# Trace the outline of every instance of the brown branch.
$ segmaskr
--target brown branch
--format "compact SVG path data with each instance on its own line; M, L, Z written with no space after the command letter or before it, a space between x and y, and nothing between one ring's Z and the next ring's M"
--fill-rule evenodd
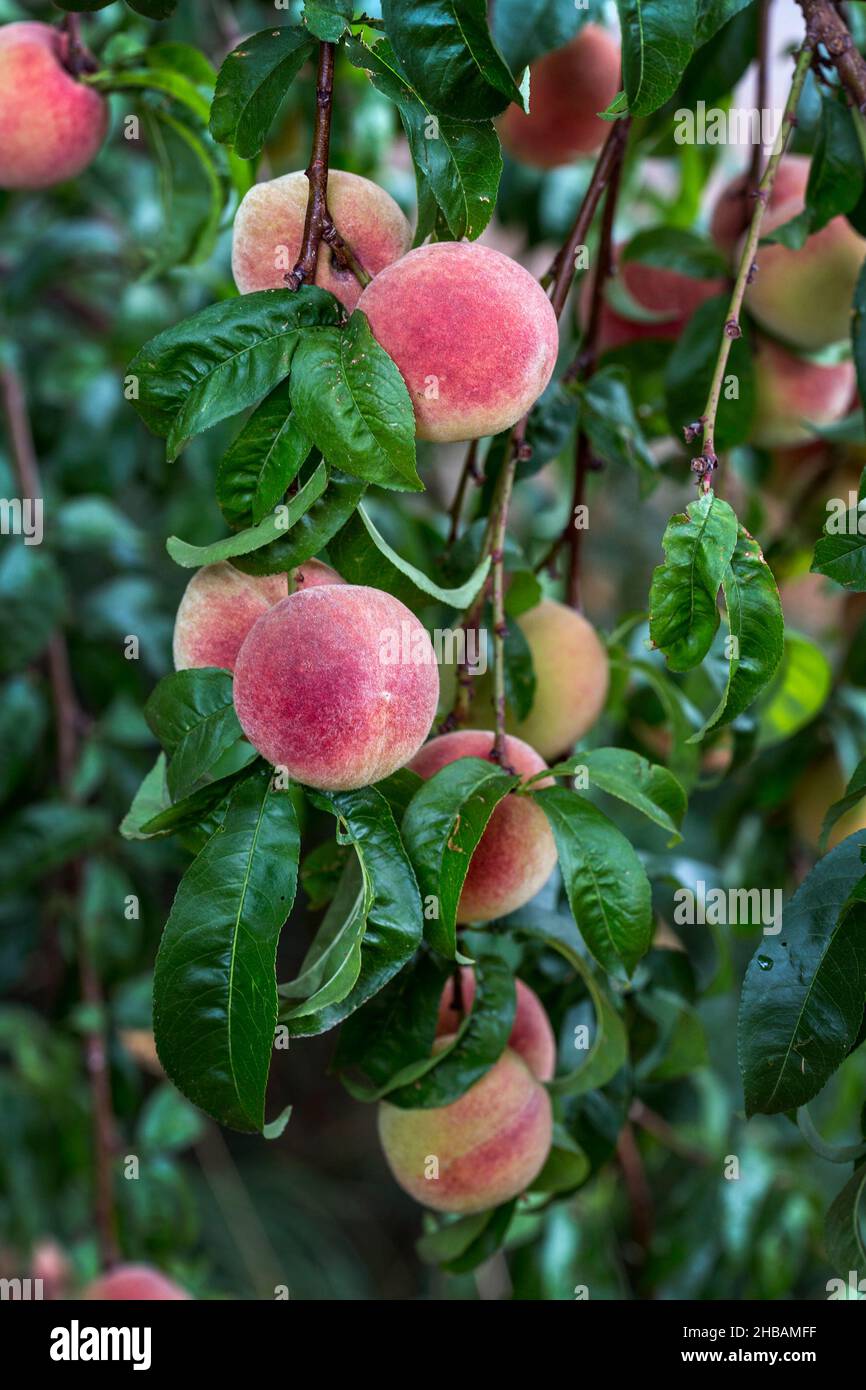
M561 316L575 272L575 258L578 248L585 244L596 209L614 171L621 163L629 133L630 118L626 117L614 123L600 154L575 222L565 243L558 253L544 279L554 281L550 299L558 319Z
M477 484L484 480L477 463L480 440L474 439L470 443L463 466L455 495L449 510L450 524L446 545L448 550L452 548L458 537L461 517L470 480Z
M321 42L319 50L316 93L316 110L310 162L306 171L309 188L304 228L299 258L292 271L285 275L286 285L294 291L304 284L312 284L315 278L319 252L328 215L327 192L333 89L335 48L333 43Z
M861 112L866 112L866 60L857 48L845 22L838 10L829 0L798 0L806 22L806 42L813 48L819 44L823 46L836 68L842 83Z
M95 1216L103 1265L109 1267L119 1259L112 1165L116 1142L103 1022L104 1002L100 983L88 951L83 927L79 926L77 953L82 997L95 1021L84 1036L84 1053L90 1091L95 1159ZM78 755L79 735L84 721L76 699L65 638L59 629L51 638L47 655L57 731L58 777L61 791L70 801L74 799L72 783ZM12 366L0 369L0 393L12 458L24 497L34 501L43 495L39 468L21 380ZM70 872L76 898L80 892L81 864L73 863Z
M631 1124L627 1122L621 1131L616 1146L617 1157L625 1182L631 1213L631 1234L632 1248L626 1256L634 1287L638 1276L645 1265L650 1251L654 1229L654 1204L640 1153Z
M635 1099L629 1109L629 1120L640 1127L655 1138L672 1152L698 1166L706 1167L709 1162L707 1154L684 1142L669 1123L660 1114L647 1107L642 1101Z

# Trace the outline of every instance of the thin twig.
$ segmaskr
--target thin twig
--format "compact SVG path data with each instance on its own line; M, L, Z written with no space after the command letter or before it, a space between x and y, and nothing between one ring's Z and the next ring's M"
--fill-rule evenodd
M102 1262L106 1268L117 1262L119 1255L113 1181L113 1157L116 1149L115 1130L103 1021L104 1003L101 986L89 954L83 928L79 926L77 954L82 997L92 1022L84 1035L84 1054L90 1092L95 1160L95 1215ZM58 777L61 791L70 801L75 799L72 782L77 762L80 732L84 721L76 699L65 638L59 629L52 637L47 653L57 732ZM41 478L22 383L15 369L9 366L0 369L0 392L12 458L24 498L42 499ZM69 869L76 899L80 893L81 865L74 862Z
M812 48L822 44L838 72L841 81L859 109L866 112L866 60L857 48L846 24L838 9L828 0L798 0L806 21L806 42Z
M456 492L449 511L450 522L447 543L447 550L451 549L457 540L463 508L470 481L481 482L481 477L477 463L479 444L480 440L474 439L470 443L462 469Z
M806 43L799 53L783 119L771 154L757 189L753 214L745 241L730 301L705 410L699 423L702 427L702 453L692 460L692 469L698 475L701 491L708 492L712 485L712 474L718 463L714 440L716 419L732 342L741 336L740 315L746 288L755 271L754 264L764 212L770 199L777 170L795 120L797 106L811 58L811 49ZM697 432L692 426L686 428L687 443L694 438Z
M684 1142L669 1123L660 1115L648 1107L641 1100L634 1100L629 1109L629 1118L632 1123L639 1126L656 1139L672 1152L698 1166L707 1166L709 1162L707 1154Z
M289 289L297 289L304 284L313 284L327 216L327 192L333 91L335 47L333 43L321 42L319 51L316 92L316 109L310 162L306 171L309 187L304 229L299 257L292 271L284 276Z
M575 222L563 246L557 254L544 280L553 282L550 300L557 317L561 316L575 272L575 259L578 248L584 245L596 210L613 172L621 162L629 132L630 117L615 121L600 154Z

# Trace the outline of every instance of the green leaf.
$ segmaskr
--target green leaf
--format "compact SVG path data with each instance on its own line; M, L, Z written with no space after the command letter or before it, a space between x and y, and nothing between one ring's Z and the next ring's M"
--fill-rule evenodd
M72 805L64 802L47 800L33 803L7 817L0 833L0 887L18 889L31 882L43 878L69 861L87 853L108 834L110 826L106 814L96 808Z
M631 261L697 278L724 277L728 269L724 258L711 240L690 230L673 226L665 226L645 229L635 234L619 253L620 266Z
M289 532L264 548L235 559L236 566L246 573L255 574L288 573L312 557L320 554L352 516L368 485L345 475L338 470L330 469L326 490L293 526Z
M729 309L729 296L722 294L705 301L693 314L669 356L664 370L665 408L672 432L678 436L683 428L699 420L704 412ZM717 412L714 441L717 453L747 442L750 436L755 408L755 380L750 333L748 323L741 323L742 335L731 343L724 384Z
M431 954L418 953L414 959L373 998L342 1024L333 1063L334 1070L341 1073L350 1068L358 1068L369 1080L370 1085L362 1086L343 1077L344 1084L353 1096L362 1100L376 1099L408 1064L430 1058L437 1029L440 1000L451 972L445 962Z
M492 8L492 27L494 36L512 73L518 73L536 58L546 53L564 46L574 37L584 20L585 15L573 0L498 0Z
M675 91L695 48L696 0L617 0L622 36L623 79L628 99L628 108L633 116L646 116L662 107Z
M386 799L373 787L347 792L309 793L314 804L336 816L340 827L338 839L353 844L363 878L365 897L365 926L361 949L361 964L357 980L347 995L310 1013L284 1019L291 1035L313 1036L336 1026L378 992L408 963L420 944L423 931L422 906L415 877Z
M580 424L588 437L594 456L616 468L637 469L644 490L658 470L645 438L635 411L627 374L621 367L607 366L595 373L579 388Z
M409 393L397 367L374 338L365 315L356 309L344 329L328 328L302 336L292 362L291 398L299 423L329 462L351 476L399 490L424 490L416 471L414 411Z
M329 548L331 559L343 578L349 583L369 584L397 595L407 602L428 602L431 598L447 606L461 611L469 607L482 589L490 568L490 557L485 557L462 585L452 588L443 588L395 552L376 527L363 506L359 505L354 515L341 530Z
M126 839L134 840L150 838L143 830L144 825L164 810L170 803L166 781L167 758L161 751L156 761L139 786L128 811L120 824L120 833Z
M498 114L513 100L523 107L523 98L503 56L490 34L485 0L416 0L410 5L400 0L383 0L383 14L388 37L414 88L433 111L468 120L486 119Z
M422 1237L416 1243L416 1250L423 1263L440 1264L447 1272L455 1274L467 1274L492 1258L504 1241L516 1208L516 1199L489 1211L470 1215L443 1225L437 1230Z
M60 572L54 560L38 546L7 538L0 559L0 676L24 668L44 651L63 616L64 606L64 590Z
M6 680L0 688L0 745L3 749L3 757L0 763L0 800L5 800L16 787L26 772L32 768L34 757L43 737L48 719L48 706L43 691L36 681L24 675Z
M222 183L210 152L195 132L162 108L144 109L141 114L148 143L158 163L162 206L162 225L154 245L147 248L150 257L149 276L155 276L179 264L198 264L212 253L220 226L225 196Z
M541 1171L530 1186L529 1191L556 1194L573 1191L584 1183L591 1173L592 1165L587 1154L562 1126L554 1124L554 1140L547 1159Z
M698 0L697 9L696 40L699 45L704 45L726 24L743 10L752 4L752 0Z
M854 1045L863 1016L866 993L866 881L861 853L866 837L860 832L849 837L816 864L785 909L781 933L764 937L746 971L742 992L739 1023L739 1055L747 1113L780 1113L804 1105L820 1091Z
M531 649L523 631L517 622L508 622L504 643L504 679L506 702L519 721L529 716L535 697L537 682Z
M760 704L758 712L759 729L758 740L759 747L766 748L791 737L815 718L828 699L832 686L832 671L826 656L816 644L799 634L790 630L785 633L784 653L778 670Z
M397 106L410 148L419 186L419 204L427 190L446 221L451 235L455 240L478 237L488 224L495 208L503 162L499 140L491 122L457 120L450 114L435 115L411 84L387 41L381 41L373 49L354 39L347 43L347 53L354 64L368 71L374 86ZM424 219L419 216L419 229L424 230Z
M292 408L290 393L290 381L280 383L252 414L221 459L217 474L217 499L227 524L236 528L258 525L275 508L298 473L312 447L312 442L299 425Z
M854 808L866 795L866 757L863 757L858 763L847 785L844 795L830 806L825 815L822 826L819 847L822 853L826 850L827 841L831 830L838 820Z
M154 1030L158 1053L168 1076L185 1096L221 1123L245 1131L262 1131L265 1124L265 1093L277 1018L275 963L278 938L294 899L299 851L298 825L290 793L273 791L270 770L245 779L234 791L223 823L201 850L180 883L159 949L154 976Z
M821 110L809 172L804 209L795 218L775 229L766 239L797 250L803 246L807 238L824 227L834 217L848 213L855 207L863 192L865 168L862 152L851 111L834 96L821 88Z
M569 1072L555 1077L547 1086L552 1094L574 1096L582 1095L605 1085L628 1061L628 1039L624 1023L610 998L581 952L581 944L574 923L556 914L530 905L507 917L504 924L510 932L535 939L563 956L582 979L593 1006L595 1017L594 1035L579 1064Z
M212 769L222 755L244 735L234 710L231 673L215 668L201 668L177 671L162 679L147 701L144 712L149 726L170 757L167 773L167 786L172 802L187 796Z
M457 956L456 917L460 896L472 855L496 806L520 780L505 774L497 764L476 758L461 758L442 768L419 788L409 805L402 826L403 837L416 872L423 897L436 899L439 914L426 923L426 935L431 945L444 956L453 959Z
M279 505L272 514L256 525L206 546L195 546L173 536L166 541L166 549L175 563L186 568L196 568L247 555L282 539L324 494L328 483L328 469L322 461L301 489L292 496L288 503Z
M387 1096L388 1103L404 1109L437 1108L454 1103L484 1076L502 1055L512 1031L516 1007L516 992L512 970L500 956L478 954L474 968L476 989L471 1010L464 1018L449 1044L430 1055L404 1067L377 1094Z
M166 1083L150 1093L140 1111L136 1127L138 1141L143 1151L149 1155L181 1152L204 1137L206 1126L201 1114L178 1094L173 1087Z
M147 18L155 20L163 20L169 18L174 12L177 7L178 0L127 0L127 2L135 12ZM93 8L89 4L86 8Z
M372 902L372 885L363 873L357 856L352 856L345 867L333 899L294 979L278 987L280 1000L300 1001L280 1008L283 1022L313 1014L345 999L357 982L361 966L361 952L368 912Z
M668 524L663 540L665 563L654 570L650 595L650 635L654 645L665 653L670 669L677 671L689 670L700 663L708 652L719 625L718 593L736 545L738 530L737 518L731 507L709 491L690 504L685 515L675 515Z
M835 506L828 516L821 535L815 546L811 572L821 574L852 592L866 592L866 504L861 495L856 504L844 510Z
M273 26L244 40L223 62L218 75L214 99L210 114L210 130L216 140L234 146L238 155L248 159L255 158L262 149L277 111L290 85L304 63L314 53L315 42L309 33L299 28Z
M760 545L740 526L736 546L722 583L728 615L730 652L727 684L716 707L693 740L700 741L710 730L730 723L746 710L770 682L779 666L784 652L784 622L778 589L774 576L764 560Z
M861 1165L834 1199L827 1213L825 1223L825 1242L830 1262L842 1277L848 1278L851 1271L857 1271L857 1284L863 1277L863 1271L866 1266L866 1165Z
M108 70L94 74L87 83L101 91L144 90L159 92L184 106L203 124L207 124L210 111L210 102L196 84L188 79L183 73L172 67L161 68L149 68Z
M190 438L259 401L288 375L302 329L337 324L342 310L334 297L315 287L303 287L296 292L285 290L259 291L217 303L157 335L139 351L127 369L127 380L138 391L131 401L150 429L166 438L168 459L176 458Z
M556 764L547 772L537 776L571 776L586 768L590 784L633 807L671 835L670 845L681 841L680 827L687 808L686 793L677 778L666 767L651 763L637 752L620 748L598 748L583 752L561 764Z
M302 22L316 38L322 41L334 43L338 42L352 18L354 7L353 0L305 0Z
M571 909L582 936L593 956L607 971L620 977L631 975L637 963L650 947L653 929L650 884L633 846L599 809L573 792L556 786L533 794L547 816L556 841L563 880Z

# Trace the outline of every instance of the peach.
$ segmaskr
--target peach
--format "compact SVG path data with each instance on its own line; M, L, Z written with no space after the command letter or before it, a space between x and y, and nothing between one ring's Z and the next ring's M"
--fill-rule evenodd
M773 243L759 247L756 256L757 271L745 294L746 307L764 329L795 347L813 352L850 336L852 298L858 274L866 256L866 242L841 214L809 237L798 251ZM799 214L804 209L809 160L791 155L780 167L780 176L760 227L763 237ZM713 226L722 243L728 239L737 222L737 187L742 188L741 182L728 197L734 209L718 207Z
M460 1098L448 1106L425 1109L401 1109L383 1101L378 1116L379 1134L385 1157L398 1184L420 1204L438 1211L467 1214L489 1209L520 1195L538 1174L546 1161L552 1141L552 1111L550 1097L521 1057L507 1048L491 1069ZM450 1041L442 1037L439 1048Z
M341 584L346 583L338 573L329 566L316 559L310 559L293 571L292 579L295 590L329 584Z
M0 27L0 189L32 189L53 186L78 175L94 159L104 139L108 122L108 104L102 95L78 80L69 67L69 40L65 33L40 22L22 21Z
M251 628L237 656L234 673L234 699L238 717L248 739L269 762L284 768L299 782L320 789L343 790L370 785L402 767L419 749L435 717L439 691L438 668L430 639L416 616L393 596L366 586L327 584L304 588L268 609Z
M102 1301L173 1301L188 1300L190 1295L159 1271L148 1266L131 1264L118 1266L89 1285L83 1295L84 1299Z
M562 755L595 724L605 704L609 682L609 665L606 651L595 629L583 615L555 600L545 599L535 607L523 613L515 620L529 645L536 676L536 689L533 704L525 719L520 720L508 709L506 727L547 759ZM475 700L478 714L486 718L492 709L492 681L489 674L477 683Z
M779 584L779 591L786 627L790 627L818 639L826 639L840 632L843 622L846 594L839 586L818 573L804 572L789 577Z
M710 227L711 236L726 257L731 259L742 236L750 222L755 208L755 196L750 190L750 180L748 173L737 176L729 182L719 195L713 211ZM805 203L805 194L808 181L810 161L808 157L799 155L786 155L779 164L761 230L766 230L766 218L773 215L779 208L798 204L800 211Z
M534 1076L541 1081L549 1081L554 1075L556 1060L556 1040L545 1009L535 992L521 980L516 979L516 1010L513 1028L508 1040L508 1047L522 1058ZM459 1025L460 1016L454 1007L454 981L448 980L440 1002L436 1036L454 1033ZM461 989L463 1006L467 1014L471 1009L475 993L475 977L471 967L465 965L461 970Z
M610 105L620 87L620 47L615 38L597 24L587 23L567 45L545 55L530 67L530 112L525 114L515 103L496 121L501 141L508 152L525 163L545 169L568 163L577 157L594 153L602 144L611 127L598 115Z
M233 224L232 269L237 287L242 294L269 288L285 288L285 274L292 270L300 254L309 187L305 172L297 171L252 186L241 201ZM328 178L328 207L336 227L369 275L374 276L406 253L412 242L411 227L398 205L388 193L370 180L348 172L331 168ZM355 309L362 287L352 271L340 269L334 261L329 246L321 244L314 283L334 294L349 310Z
M722 278L705 279L693 277L673 270L644 264L638 261L623 262L617 272L632 299L645 310L663 316L649 321L631 319L620 313L605 299L602 304L598 332L598 351L604 352L627 346L633 342L649 339L674 341L680 337L693 314L706 300L721 293L726 285ZM589 273L583 276L580 292L579 315L581 327L585 330L588 326L593 288L593 275Z
M558 351L558 330L555 314L545 293L524 268L505 255L479 243L440 242L416 248L377 275L362 294L357 306L367 315L374 335L398 366L413 400L418 438L441 442L480 438L508 428L523 416L543 392L552 375Z
M756 404L750 439L755 445L769 449L807 444L815 437L807 422L826 425L842 418L853 404L856 377L853 362L845 361L829 365L816 364L799 357L769 339L759 337L754 344Z
M504 916L524 905L541 889L553 870L557 857L555 842L544 811L527 796L507 795L496 807L472 856L458 906L457 919L459 923L486 921ZM430 778L444 766L462 757L489 758L494 744L494 734L486 731L459 730L433 739L421 749L408 765L423 778ZM546 763L530 746L518 738L508 737L505 744L506 763L525 779L545 769ZM551 785L547 779L535 786Z
M791 803L793 824L801 841L814 852L818 849L824 817L830 806L843 797L846 787L846 781L835 755L831 754L808 769L796 785ZM858 831L866 830L866 796L838 820L828 836L827 849L832 849L844 839Z
M269 608L288 595L288 582L285 574L256 577L244 574L226 562L200 568L189 581L177 611L174 630L173 651L175 670L214 666L233 671L239 648L253 625Z

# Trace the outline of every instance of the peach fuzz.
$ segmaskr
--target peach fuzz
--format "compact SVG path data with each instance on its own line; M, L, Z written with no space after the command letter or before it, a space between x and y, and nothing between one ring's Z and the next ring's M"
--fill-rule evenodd
M346 582L337 572L323 562L316 559L310 559L293 571L292 578L294 590L304 589L327 584L342 584Z
M507 795L496 807L472 856L457 911L457 923L485 921L502 917L524 905L541 889L553 870L557 857L555 842L544 811L527 796ZM425 780L451 762L464 757L490 759L495 735L490 731L459 730L433 739L421 749L408 765ZM524 779L546 769L545 761L530 746L517 738L507 737L504 760ZM534 786L551 785L549 778Z
M856 376L853 362L845 361L830 365L822 365L800 358L769 339L758 338L754 350L756 405L751 434L751 443L769 449L807 444L815 437L806 422L827 425L841 419L853 404Z
M378 1130L385 1157L398 1184L420 1204L437 1211L466 1214L486 1210L520 1195L539 1173L548 1155L552 1140L552 1111L550 1097L520 1056L507 1048L491 1069L460 1098L446 1107L406 1110L384 1102L379 1106ZM429 1176L432 1158L438 1162L437 1176ZM449 1039L441 1038L437 1045L442 1048Z
M530 67L530 110L526 114L514 103L496 122L503 148L522 162L545 169L568 163L577 157L594 153L600 148L611 127L598 115L610 105L620 87L620 46L616 39L598 24L587 23L567 45L545 55Z
M841 214L808 237L801 248L795 251L780 244L759 245L756 255L756 272L746 291L745 302L751 314L763 328L796 348L814 352L850 335L852 300L855 284L866 253L866 242ZM761 224L762 238L795 217L803 210L810 162L803 157L790 156L782 163L774 192ZM725 241L736 224L737 189L741 184L735 185L732 214L723 212L721 203L713 223L716 235Z
M285 274L293 268L300 253L308 196L308 182L305 172L297 171L252 186L241 201L233 224L232 269L237 288L242 294L269 288L285 288ZM348 243L366 271L373 276L405 254L413 242L410 225L397 203L385 190L369 180L349 172L331 169L328 178L328 207L338 231ZM321 244L314 283L334 294L349 310L354 309L362 290L354 273L337 268L328 245Z
M616 271L632 299L646 311L662 316L649 321L631 319L617 311L605 298L602 302L598 336L598 351L604 352L627 346L633 342L649 339L674 341L680 337L693 314L705 301L724 291L725 282L722 278L702 279L664 268L647 265L637 261L625 261ZM582 329L588 326L593 288L593 274L587 272L581 282L579 304L579 319Z
M543 1082L551 1080L554 1074L556 1061L556 1042L552 1028L544 1007L535 992L520 979L516 979L516 1009L514 1023L507 1046L523 1060L537 1079ZM448 980L440 1002L436 1037L455 1032L461 1019L453 1005L454 981ZM461 990L463 1007L468 1014L472 1006L475 993L475 977L471 966L463 966L461 970Z
M22 21L0 27L0 189L37 189L59 184L79 174L95 158L105 137L108 123L108 106L103 96L77 79L65 66L68 55L67 34L40 22Z
M226 562L200 568L189 581L177 611L174 630L173 651L175 669L218 667L232 671L241 645L254 623L272 606L288 596L288 582L285 574L257 577L244 574Z
M177 1301L191 1299L189 1294L159 1271L145 1265L120 1265L100 1277L86 1288L83 1294L84 1299L99 1301Z
M325 585L299 590L264 613L247 635L235 663L234 696L236 711L247 738L266 759L302 783L319 789L346 790L372 784L403 766L418 751L435 718L439 689L438 667L430 640L416 616L393 596L367 586ZM413 660L389 661L393 646L406 633Z
M539 604L523 613L515 620L529 646L536 677L536 688L533 703L526 718L519 721L510 709L506 710L506 729L532 746L545 759L555 758L569 751L574 743L592 728L603 710L609 688L609 664L606 650L594 627L583 615L555 600L543 599ZM476 707L485 718L492 709L492 683L488 675L477 684Z
M439 242L417 248L378 274L362 293L358 306L368 317L374 336L398 365L414 404L418 438L441 442L466 440L495 434L513 425L536 401L551 379L558 351L558 326L551 304L536 280L520 264L499 252L478 243Z

